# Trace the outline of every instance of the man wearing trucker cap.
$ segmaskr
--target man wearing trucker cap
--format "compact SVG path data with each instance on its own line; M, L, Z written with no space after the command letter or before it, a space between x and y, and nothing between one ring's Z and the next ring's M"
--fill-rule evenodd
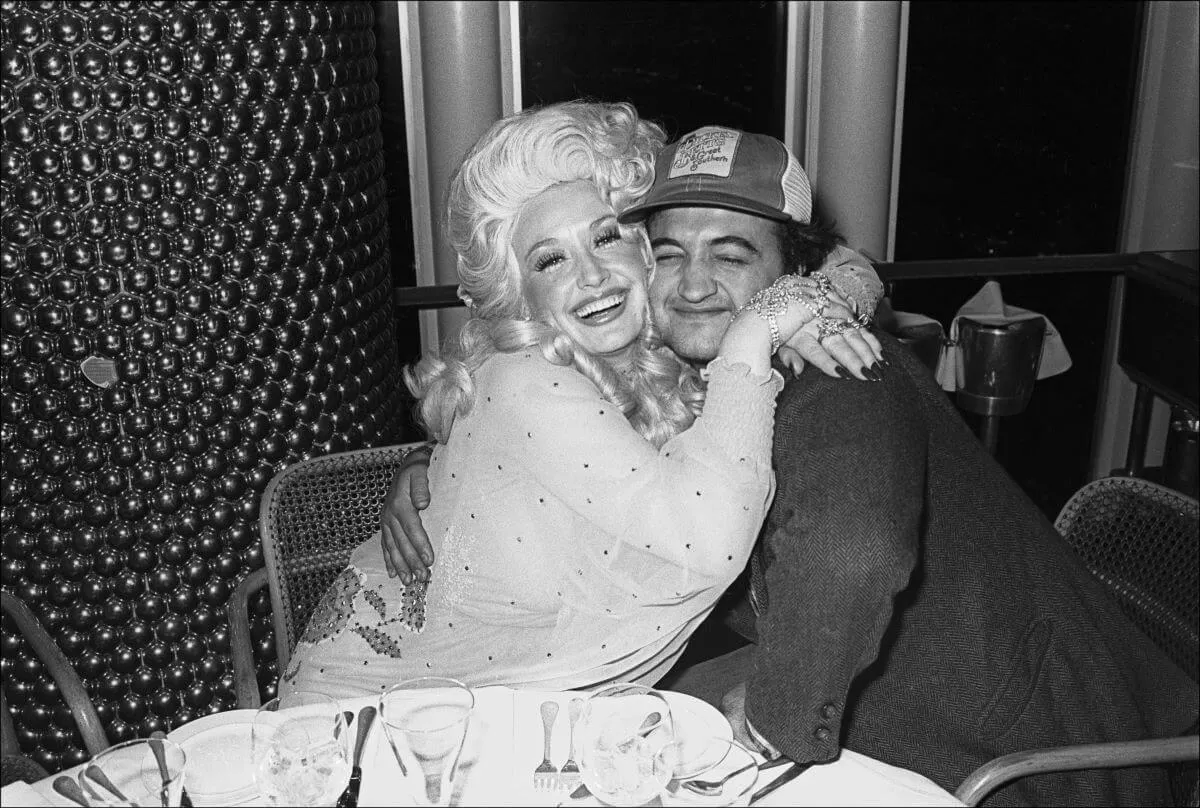
M1003 754L1032 748L1177 735L1196 722L1197 686L1129 623L1043 515L977 441L922 363L890 336L880 334L887 366L877 383L832 379L810 365L787 383L777 403L774 451L777 492L750 566L748 596L755 617L738 626L754 642L735 652L669 675L660 685L721 704L741 739L804 764L835 760L842 746L920 773L952 792L975 767ZM783 273L862 260L813 217L810 184L794 155L774 137L709 126L686 135L659 154L654 187L622 220L645 221L656 259L649 300L665 344L700 366L712 359L734 312ZM986 804L1149 804L1171 800L1161 767L1031 776L995 792ZM399 475L385 505L413 545L428 547L416 510L429 500L419 464Z
M734 724L760 745L800 762L831 761L842 746L924 774L952 792L973 769L994 757L1031 748L1180 734L1196 719L1197 687L1123 616L1049 522L978 442L920 360L888 335L878 333L888 365L880 384L836 381L810 367L786 385L778 400L773 455L778 490L750 567L749 598L756 614L752 645L670 677L659 686L693 693L718 704L731 685L724 706ZM813 220L809 182L794 155L774 137L707 126L682 138L658 156L654 188L621 219L646 222L656 262L649 293L655 321L668 347L700 365L714 358L730 313L791 268L821 266L824 255L788 261L791 245L824 246L837 237ZM987 804L1138 804L1170 798L1161 768L1114 770L1028 777L996 792Z

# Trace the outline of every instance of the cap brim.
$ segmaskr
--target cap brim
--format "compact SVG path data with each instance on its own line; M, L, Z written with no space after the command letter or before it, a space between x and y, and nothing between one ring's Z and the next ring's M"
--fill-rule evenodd
M665 194L638 204L622 212L617 219L623 224L641 222L648 216L658 210L675 207L713 207L729 209L763 217L782 222L792 221L792 217L780 210L737 196L715 191L682 189L678 192Z

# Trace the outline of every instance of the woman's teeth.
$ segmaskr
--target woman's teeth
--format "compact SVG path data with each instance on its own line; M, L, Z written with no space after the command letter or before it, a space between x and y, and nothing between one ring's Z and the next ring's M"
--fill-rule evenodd
M622 304L626 297L625 293L617 293L597 300L580 307L575 312L576 316L585 319L604 311L614 308Z

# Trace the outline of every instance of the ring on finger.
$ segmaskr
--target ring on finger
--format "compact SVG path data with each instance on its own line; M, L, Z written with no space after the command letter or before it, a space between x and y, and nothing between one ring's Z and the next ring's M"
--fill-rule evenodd
M823 342L826 338L841 334L845 331L856 327L856 321L848 319L838 319L826 317L820 317L818 320L818 342Z

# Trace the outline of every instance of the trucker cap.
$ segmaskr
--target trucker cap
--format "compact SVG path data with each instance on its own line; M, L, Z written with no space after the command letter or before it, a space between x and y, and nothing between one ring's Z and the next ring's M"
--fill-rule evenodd
M810 183L798 160L782 142L771 136L744 132L724 127L708 126L694 131L662 149L657 159L655 181L650 191L636 204L619 215L623 223L640 221L657 209L680 206L707 206L728 208L781 221L793 220L806 224L811 221L812 199Z

